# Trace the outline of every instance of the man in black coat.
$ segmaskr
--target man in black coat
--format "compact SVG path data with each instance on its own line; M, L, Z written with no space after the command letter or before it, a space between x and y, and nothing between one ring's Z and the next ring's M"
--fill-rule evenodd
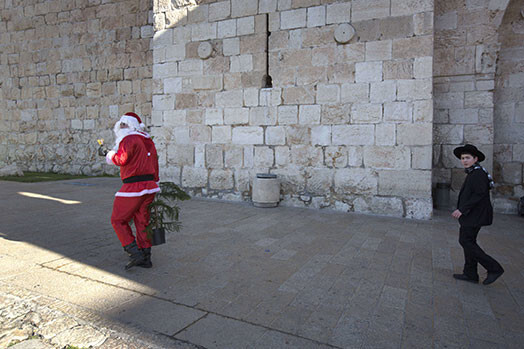
M481 264L487 271L487 276L483 283L487 285L492 283L503 274L504 270L500 264L493 258L486 254L477 243L476 239L481 227L492 224L493 214L493 210L490 199L490 190L494 184L490 174L478 164L485 159L485 155L472 145L468 144L454 149L454 155L460 159L467 175L460 191L458 199L457 208L452 214L453 217L459 220L460 228L459 243L463 247L465 259L464 269L462 274L453 274L455 279L478 283L479 279L477 268L477 264Z

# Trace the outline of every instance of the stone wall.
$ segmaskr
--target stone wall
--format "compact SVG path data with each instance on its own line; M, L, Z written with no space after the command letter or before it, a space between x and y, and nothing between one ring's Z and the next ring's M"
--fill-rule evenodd
M113 139L111 127L124 112L133 111L149 116L151 112L152 86L152 51L150 44L153 35L152 16L152 2L148 0L103 1L99 0L60 0L48 1L26 0L0 0L0 163L16 163L24 170L93 174L109 170L95 154L97 138L104 138L110 143Z
M502 135L501 130L496 130L500 123L494 122L495 76L501 44L499 37L500 28L509 0L436 0L435 6L434 95L435 104L434 129L433 183L450 183L452 188L452 202L455 201L464 177L464 173L459 161L453 156L452 151L456 146L466 143L476 144L488 157L483 164L488 170L493 172L497 187L504 185L503 175L497 166L493 167L494 149L499 159L505 150L503 145L509 142L495 139L495 135ZM499 211L508 212L508 204L503 200L495 199L495 208ZM500 137L518 138L518 128L506 128L506 133ZM517 166L513 163L506 165L507 171L513 171ZM522 0L512 0L513 4L522 3ZM522 66L515 69L522 71ZM498 142L501 146L493 145Z
M154 8L155 27L154 46L152 130L161 155L162 176L192 190L192 194L236 200L248 200L255 173L268 172L278 174L282 182L282 204L421 218L431 217L431 177L433 102L433 0L357 0L349 1L315 0L230 0L224 1L156 0ZM357 34L348 43L337 43L333 35L348 22L355 28ZM272 86L267 85L267 72L272 77ZM269 31L269 47L265 45Z
M494 175L498 183L495 192L495 202L500 209L506 212L516 212L517 205L515 200L524 195L523 183L524 145L524 1L520 1L512 1L507 8L499 33L499 39L501 47L497 68L496 77L494 126Z

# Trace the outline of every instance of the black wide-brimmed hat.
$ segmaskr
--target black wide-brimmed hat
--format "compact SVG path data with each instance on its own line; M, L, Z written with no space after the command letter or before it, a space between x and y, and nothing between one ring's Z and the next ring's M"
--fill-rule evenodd
M458 147L453 150L454 155L459 159L460 159L462 154L470 154L478 158L478 162L483 162L481 161L485 160L485 155L473 145L469 144L465 144L464 146Z

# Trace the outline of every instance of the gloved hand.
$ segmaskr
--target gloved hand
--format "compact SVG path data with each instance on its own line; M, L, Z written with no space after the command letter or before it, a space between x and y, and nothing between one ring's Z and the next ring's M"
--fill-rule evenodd
M113 150L112 150L108 152L107 151L106 158L106 163L110 165L114 165L113 161L112 160L113 156L117 153Z
M106 156L108 152L107 147L106 149L104 145L100 145L100 147L98 149L98 155L101 156Z

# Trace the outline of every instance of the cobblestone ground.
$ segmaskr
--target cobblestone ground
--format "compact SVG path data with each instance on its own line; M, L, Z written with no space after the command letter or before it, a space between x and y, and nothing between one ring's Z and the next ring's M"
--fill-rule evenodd
M42 295L23 289L10 286L0 282L0 348L25 349L68 348L74 347L79 348L119 349L158 348L195 349L199 347L175 339L144 332L138 328L123 327L118 323L109 321L86 309L63 301Z

